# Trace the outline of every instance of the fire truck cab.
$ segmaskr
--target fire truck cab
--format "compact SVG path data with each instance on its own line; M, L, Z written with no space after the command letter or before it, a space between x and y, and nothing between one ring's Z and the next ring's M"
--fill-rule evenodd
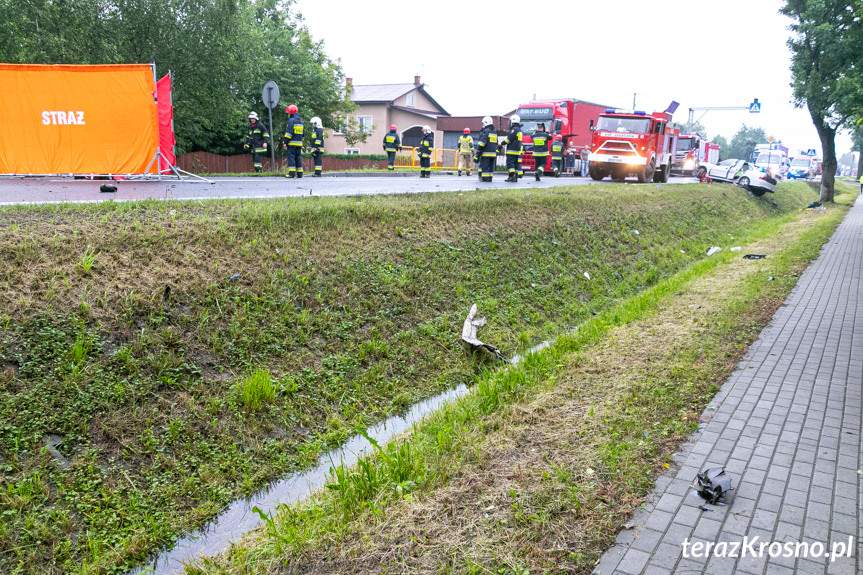
M589 173L591 178L598 181L609 175L616 181L622 181L628 176L635 176L641 184L652 180L656 182L667 182L675 154L679 130L670 125L672 114L667 112L656 112L650 115L643 111L624 111L608 109L600 115L597 123L593 130L589 159Z

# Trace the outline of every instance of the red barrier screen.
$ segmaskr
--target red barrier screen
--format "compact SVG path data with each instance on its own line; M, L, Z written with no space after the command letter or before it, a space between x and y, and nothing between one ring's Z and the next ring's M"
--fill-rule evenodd
M150 64L89 66L0 64L0 173L29 174L110 174L143 173L155 155L159 140L159 133L153 69ZM154 163L149 173L157 171Z
M172 165L176 165L175 148L175 137L173 129L172 81L171 75L166 75L157 82L159 137L160 151L165 159ZM162 172L171 171L163 166Z

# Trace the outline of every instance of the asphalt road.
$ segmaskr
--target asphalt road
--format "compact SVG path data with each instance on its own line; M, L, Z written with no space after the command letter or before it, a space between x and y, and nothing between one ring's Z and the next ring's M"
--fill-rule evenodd
M309 176L300 179L289 179L282 177L235 177L213 178L207 181L185 176L181 181L174 177L157 180L121 180L115 181L80 179L69 177L0 177L0 205L17 205L63 203L92 203L104 201L171 200L189 201L222 198L249 199L289 198L316 196L323 197L445 192L511 188L521 189L542 188L566 185L610 184L609 178L597 183L587 177L563 176L559 178L543 177L541 182L536 182L532 174L528 174L516 184L505 182L505 175L496 174L492 183L481 183L475 175L469 177L445 174L433 174L429 179L420 179L416 172L388 174L334 173L317 178ZM100 193L100 186L107 183L117 186L117 191L112 193ZM668 183L695 183L694 178L672 177ZM637 183L633 177L627 183Z

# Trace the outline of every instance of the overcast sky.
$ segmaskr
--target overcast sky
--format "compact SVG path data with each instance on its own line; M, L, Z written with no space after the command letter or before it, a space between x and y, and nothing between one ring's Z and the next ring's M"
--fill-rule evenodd
M417 73L431 96L452 115L503 114L534 98L572 98L622 108L645 110L664 110L671 100L681 103L674 120L685 124L690 107L748 106L756 97L762 105L760 115L739 111L694 112L711 137L719 134L729 139L744 125L761 128L793 149L821 148L817 134L806 109L795 109L791 101L787 18L779 14L781 0L724 0L720 2L697 2L693 0L554 0L547 2L503 0L432 0L400 2L391 0L296 0L295 8L316 40L323 40L327 56L341 62L345 75L358 84L411 83ZM845 133L837 137L837 156L850 151L850 137Z

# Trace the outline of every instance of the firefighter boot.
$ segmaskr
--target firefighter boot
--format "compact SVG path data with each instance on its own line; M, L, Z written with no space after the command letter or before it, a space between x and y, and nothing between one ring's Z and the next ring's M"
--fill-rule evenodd
M535 172L535 179L537 182L541 181L541 173L539 169L538 168Z
M320 168L316 168L315 170L314 177L322 177L322 169Z

